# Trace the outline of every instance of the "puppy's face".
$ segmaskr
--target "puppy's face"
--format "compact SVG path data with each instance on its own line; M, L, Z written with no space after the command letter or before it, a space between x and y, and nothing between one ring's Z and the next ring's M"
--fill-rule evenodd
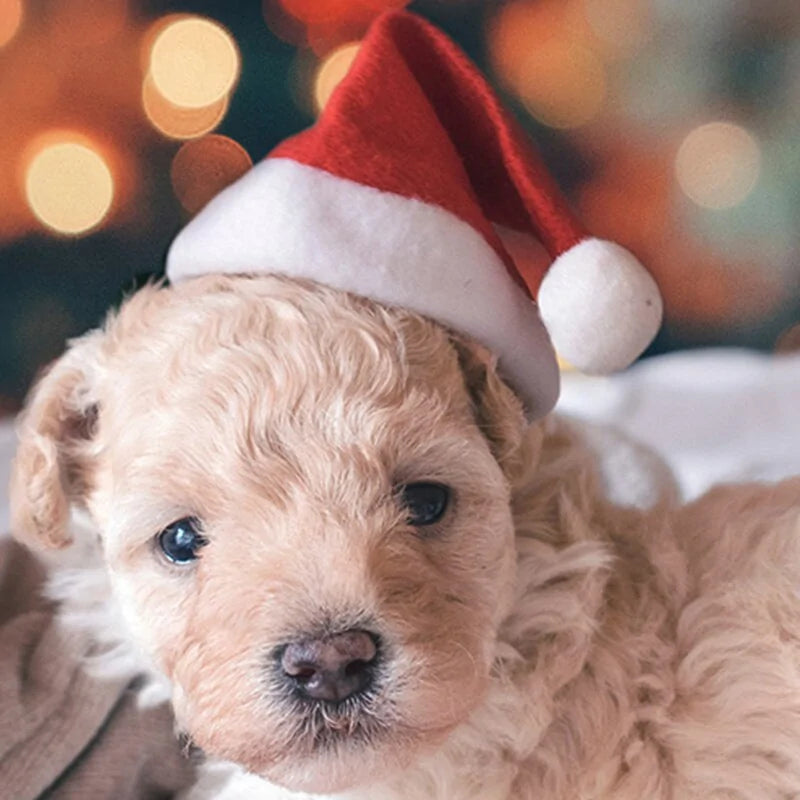
M33 398L27 422L42 436L45 395L61 395L60 426L50 424L48 437L57 440L61 484L74 501L83 502L97 524L114 589L135 640L172 683L178 724L207 754L231 760L290 789L329 792L377 779L443 739L480 701L489 672L496 629L510 602L514 559L508 487L493 447L475 421L490 380L506 414L518 421L519 407L486 367L476 388L464 374L465 356L443 329L407 312L392 311L324 289L271 278L213 278L166 290L147 289L133 298L80 360L80 345L69 353L72 381L66 393L57 366ZM19 527L59 542L46 512L25 510L35 502L30 474L19 477L15 491ZM23 437L18 474L38 462ZM81 425L63 408L81 407Z

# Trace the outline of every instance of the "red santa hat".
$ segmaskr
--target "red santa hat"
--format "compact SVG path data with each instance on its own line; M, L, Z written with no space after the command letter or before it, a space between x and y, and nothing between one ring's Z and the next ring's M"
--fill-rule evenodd
M534 150L471 62L444 34L422 19L403 11L382 15L371 27L349 72L313 127L281 143L267 158L214 198L176 238L167 257L167 275L173 283L206 273L272 273L310 279L388 304L409 308L473 337L496 353L501 372L522 397L532 418L551 409L558 395L558 371L551 340L560 355L580 370L601 374L626 367L650 343L661 322L661 300L656 284L634 256L618 245L589 237L570 210ZM494 226L503 226L536 236L554 260L545 273L513 262Z

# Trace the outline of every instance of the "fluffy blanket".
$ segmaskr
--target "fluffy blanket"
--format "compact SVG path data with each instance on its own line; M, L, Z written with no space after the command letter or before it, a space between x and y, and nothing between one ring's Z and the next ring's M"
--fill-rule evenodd
M124 682L111 683L94 680L81 666L81 643L64 638L54 621L53 610L39 592L44 574L43 568L23 549L6 538L0 544L0 796L5 800L32 800L41 796L58 800L143 800L169 797L192 780L193 769L173 736L171 716L166 706L143 710L137 708L133 689Z

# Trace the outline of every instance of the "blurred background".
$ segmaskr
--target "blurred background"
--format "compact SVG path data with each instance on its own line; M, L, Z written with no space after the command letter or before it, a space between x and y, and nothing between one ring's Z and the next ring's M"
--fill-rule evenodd
M284 138L311 124L350 63L369 22L383 10L405 6L438 23L479 64L541 149L550 167L593 234L617 240L635 252L650 268L665 295L666 325L647 354L707 345L742 345L768 351L800 348L800 3L794 0L205 0L178 2L138 0L0 0L0 411L15 411L36 371L61 351L65 340L101 322L105 311L149 276L160 273L170 239L206 201ZM539 257L515 241L519 258Z

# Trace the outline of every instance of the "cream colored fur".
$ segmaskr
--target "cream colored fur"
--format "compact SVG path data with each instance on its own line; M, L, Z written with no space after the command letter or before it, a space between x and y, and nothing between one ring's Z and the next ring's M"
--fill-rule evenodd
M72 565L55 569L50 592L62 602L64 624L90 635L94 670L148 675L150 700L171 696L179 723L212 757L189 797L260 800L783 800L800 796L800 483L722 488L681 509L666 497L649 511L618 507L606 499L596 458L575 427L556 418L526 427L517 401L496 375L488 353L421 318L307 284L268 278L206 278L169 290L150 287L134 296L104 330L78 342L40 383L22 420L12 493L15 534L33 545L62 546ZM361 742L318 753L307 741L311 729L262 678L268 649L327 613L344 622L370 619L392 645L390 665ZM452 484L457 503L439 528L422 538L405 524L391 494L396 482L427 478ZM161 561L152 543L160 528L188 512L205 518L210 542L195 568L174 568ZM341 713L313 724L358 727L361 712ZM68 508L86 520L79 533L66 524ZM232 759L269 778L248 775Z

